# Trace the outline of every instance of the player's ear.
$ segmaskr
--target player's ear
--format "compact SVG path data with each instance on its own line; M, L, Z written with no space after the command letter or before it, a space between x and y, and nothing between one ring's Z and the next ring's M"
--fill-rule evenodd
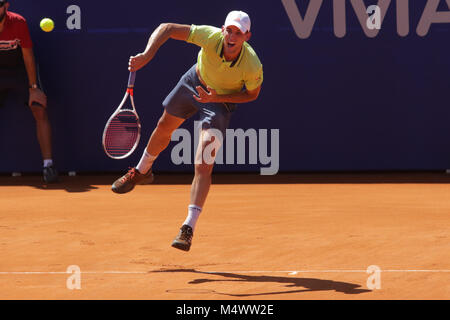
M250 39L252 35L252 34L249 30L247 33L246 31L245 38L247 40L244 40L248 42Z

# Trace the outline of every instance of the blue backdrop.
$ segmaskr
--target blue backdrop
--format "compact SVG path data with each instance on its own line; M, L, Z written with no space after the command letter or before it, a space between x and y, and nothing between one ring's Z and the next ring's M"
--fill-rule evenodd
M41 76L49 101L49 114L53 126L54 158L60 171L119 171L138 162L150 133L162 112L161 102L186 70L194 64L198 51L196 46L172 40L165 44L151 63L138 73L135 92L138 111L142 119L144 132L140 145L135 154L126 160L109 160L102 150L101 137L105 122L122 98L128 75L127 66L129 57L143 50L152 31L162 22L170 22L221 26L228 12L237 9L249 12L253 24L251 44L258 54L264 66L264 85L258 101L240 106L232 120L232 128L280 129L280 171L427 170L442 170L450 167L450 24L434 23L425 37L417 36L416 29L427 0L410 1L410 34L403 38L397 34L396 7L392 1L378 36L370 39L365 35L351 5L347 2L347 35L342 38L336 37L333 30L333 0L324 0L310 37L304 40L297 37L281 0L259 1L225 1L195 0L142 1L130 0L125 2L60 0L20 1L11 0L11 11L22 14L28 21L41 71ZM0 171L40 171L41 163L39 148L34 133L34 122L30 111L10 100L8 105L0 110L0 142L1 146ZM162 154L155 167L157 171L192 171L192 166L171 164L170 147ZM65 12L73 3L81 7L81 30L67 30L66 21L70 15ZM218 165L215 171L259 171L259 165ZM45 33L39 29L39 21L46 16L52 18L57 25L53 32ZM309 1L297 0L297 4L303 17ZM449 11L446 2L442 0L438 10ZM193 130L193 120L182 126ZM367 6L377 1L364 1Z

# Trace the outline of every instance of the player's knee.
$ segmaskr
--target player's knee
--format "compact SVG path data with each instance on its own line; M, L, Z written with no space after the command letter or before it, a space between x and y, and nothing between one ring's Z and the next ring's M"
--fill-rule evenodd
M47 119L47 113L45 109L41 107L34 107L36 108L32 108L31 110L34 117L37 122L46 121Z
M176 128L176 126L168 119L164 117L161 117L158 122L157 127L158 131L165 134L166 135L171 135Z

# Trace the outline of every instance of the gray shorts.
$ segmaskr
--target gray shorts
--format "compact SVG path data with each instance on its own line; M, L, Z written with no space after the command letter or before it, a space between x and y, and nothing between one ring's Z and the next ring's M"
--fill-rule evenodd
M236 104L228 103L201 103L195 100L193 94L197 95L196 86L202 86L206 91L206 89L201 83L196 72L196 65L195 65L183 75L174 89L170 93L163 102L163 106L168 113L179 118L187 119L200 111L200 121L203 129L207 129L211 128L220 130L224 136L229 124L232 114L238 106Z

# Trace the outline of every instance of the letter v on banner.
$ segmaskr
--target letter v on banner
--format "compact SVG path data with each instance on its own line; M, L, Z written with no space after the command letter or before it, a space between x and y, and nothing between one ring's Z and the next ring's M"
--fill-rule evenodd
M323 0L310 0L304 19L302 17L295 0L282 0L283 4L297 36L302 39L306 39L310 36L323 2ZM346 33L346 0L333 0L334 24L335 35L338 37L344 37ZM366 7L363 0L351 0L352 5L365 34L367 36L372 38L377 36L379 32L379 29L369 29L367 25L367 21L369 17ZM380 9L381 13L381 23L382 23L391 2L391 0L379 0L377 5Z
M302 17L299 9L295 1L296 0L282 0L282 1L291 23L293 26L296 34L299 38L303 39L307 39L311 34L314 25L323 2L323 0L310 0L304 19Z
M296 34L301 39L305 39L309 38L324 0L309 0L307 9L304 18L302 16L296 3L297 0L281 0ZM372 38L377 36L392 1L393 0L379 0L376 6L379 10L375 17L369 17L368 11L371 12L366 7L365 0L350 0L354 11L366 36ZM445 1L450 10L450 0L427 0L425 7L417 28L417 34L422 37L427 35L432 24L439 23L450 23L450 11L442 11L438 11L439 4ZM347 0L333 0L333 9L334 33L336 37L341 38L345 36L347 31L346 10ZM397 15L397 32L399 36L404 37L408 35L410 30L410 20L409 11L410 1L416 5L418 4L409 0L395 0ZM371 28L372 24L368 25L368 21L376 22L377 28ZM307 0L300 0L306 2Z

